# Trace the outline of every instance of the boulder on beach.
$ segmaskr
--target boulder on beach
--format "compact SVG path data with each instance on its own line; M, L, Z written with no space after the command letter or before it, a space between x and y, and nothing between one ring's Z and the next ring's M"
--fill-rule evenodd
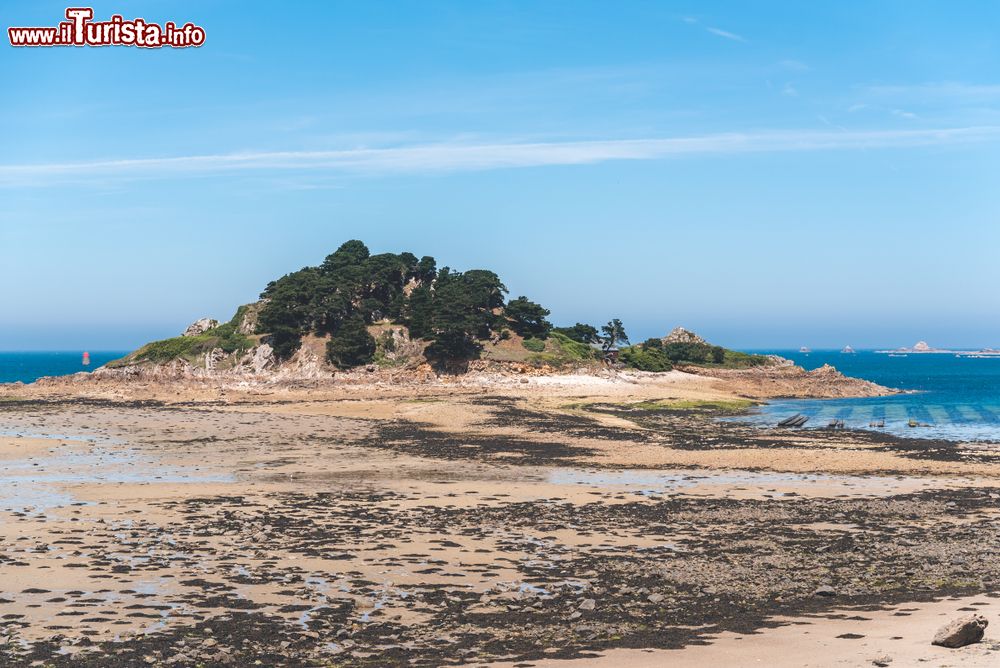
M931 644L951 648L957 648L978 642L983 638L988 622L982 615L975 614L953 620L938 630Z
M829 597L833 597L837 595L837 591L833 587L826 585L817 588L814 592L814 596Z

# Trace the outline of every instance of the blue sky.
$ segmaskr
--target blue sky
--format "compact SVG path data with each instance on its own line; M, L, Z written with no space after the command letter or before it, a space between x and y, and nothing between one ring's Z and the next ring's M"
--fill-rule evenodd
M661 334L678 323L734 348L910 345L919 338L940 346L999 346L1000 228L1000 4L919 2L343 2L127 2L94 4L98 20L114 14L205 26L208 42L199 49L72 48L18 49L0 44L0 277L0 349L116 349L174 335L200 316L228 317L238 304L253 300L270 278L316 263L347 238L364 239L375 252L408 250L458 268L494 268L512 291L545 303L559 325L622 318L634 340ZM56 25L66 4L7 1L0 12L2 25Z

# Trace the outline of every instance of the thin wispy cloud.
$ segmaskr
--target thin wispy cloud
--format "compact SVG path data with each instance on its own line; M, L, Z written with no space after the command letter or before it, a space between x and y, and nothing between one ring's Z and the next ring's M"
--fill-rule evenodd
M844 101L848 113L866 112L871 115L880 114L896 122L911 122L922 118L927 125L931 122L941 125L993 125L1000 116L1000 84L957 82L926 82L913 84L887 84L854 86L849 98Z
M894 148L993 142L1000 141L1000 126L908 130L848 131L791 131L748 133L731 133L685 137L557 142L456 144L444 143L378 148L356 148L328 151L270 151L121 159L103 161L0 165L0 186L39 185L99 179L180 178L248 172L305 172L329 175L363 175L426 174L501 169L594 164L615 161L655 160L695 155Z
M743 43L747 43L748 40L742 36L731 32L714 27L706 27L707 31L712 34L726 39Z
M711 26L705 26L705 30L712 34L726 39L743 43L747 43L748 40L742 36L735 33ZM698 18L688 16L680 18L682 22L692 25L701 25L701 24Z

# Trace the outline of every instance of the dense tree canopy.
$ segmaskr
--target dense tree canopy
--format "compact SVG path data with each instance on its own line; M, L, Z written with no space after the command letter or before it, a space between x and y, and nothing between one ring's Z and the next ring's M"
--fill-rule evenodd
M720 346L714 346L706 343L684 342L677 342L664 344L657 338L656 341L660 343L665 354L669 359L675 362L709 363L720 364L725 360L725 349Z
M330 362L340 368L347 369L372 362L376 348L376 342L367 329L365 320L360 313L354 313L341 323L337 330L331 337L327 344L327 357Z
M266 301L258 319L258 331L269 335L271 344L279 358L288 358L299 348L302 336L309 334L333 337L327 350L331 361L342 367L353 366L370 360L369 343L359 332L364 325L383 320L407 324L413 337L431 340L430 354L445 358L474 356L480 348L478 341L488 338L503 324L506 288L494 272L486 270L453 271L447 267L438 272L434 258L427 256L419 259L411 253L372 255L362 242L353 240L345 243L316 267L306 267L269 284L261 296Z
M511 328L518 334L526 338L536 338L545 339L553 326L545 319L551 312L539 304L528 300L525 296L521 296L516 299L510 300L505 308L505 315L509 319Z
M400 318L404 309L406 288L433 281L435 273L433 258L418 259L411 253L372 255L361 241L353 240L347 242L326 258L319 267L308 267L270 283L260 297L266 301L258 319L258 331L269 334L277 356L286 359L298 349L304 334L334 335L344 322L357 317L366 324L387 318L395 320Z
M709 364L720 365L726 363L727 351L720 346L714 346L706 343L686 342L664 343L662 339L652 338L640 344L624 349L621 354L622 361L628 366L647 371L668 371L676 364ZM748 360L751 356L745 356Z
M625 348L621 352L621 360L626 366L644 371L661 372L668 371L673 368L673 361L666 355L661 339L649 339L643 343Z
M556 327L552 331L562 334L572 340L577 342L586 344L597 343L600 341L598 329L590 325L578 322L571 327Z
M445 267L439 273L433 286L429 309L429 330L425 336L433 341L427 352L431 357L443 360L468 358L474 356L481 348L480 340L487 339L502 322L502 317L498 314L504 305L504 294L508 291L495 273L485 270L472 270L462 273Z

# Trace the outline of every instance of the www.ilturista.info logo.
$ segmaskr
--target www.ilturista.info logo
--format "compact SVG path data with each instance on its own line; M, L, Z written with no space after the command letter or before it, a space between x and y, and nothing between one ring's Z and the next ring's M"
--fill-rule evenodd
M107 21L92 22L94 14L92 7L74 7L65 9L66 20L53 27L9 27L8 32L11 45L17 47L90 46L133 46L147 48L171 47L175 48L198 47L205 43L206 33L204 29L189 22L180 27L173 22L167 22L163 25L147 22L141 18L126 20L120 15L114 15Z

